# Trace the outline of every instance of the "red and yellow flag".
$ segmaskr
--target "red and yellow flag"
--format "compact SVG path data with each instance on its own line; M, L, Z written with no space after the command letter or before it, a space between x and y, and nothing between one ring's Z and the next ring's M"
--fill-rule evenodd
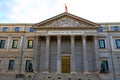
M65 11L68 12L68 11L66 3L65 4Z

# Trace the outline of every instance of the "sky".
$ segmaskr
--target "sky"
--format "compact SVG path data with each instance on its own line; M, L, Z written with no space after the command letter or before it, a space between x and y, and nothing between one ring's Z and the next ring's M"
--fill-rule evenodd
M0 23L37 23L45 20L55 16L57 15L65 12L65 3L67 4L68 12L69 13L70 13L83 18L97 23L108 22L120 22L120 0L0 0Z

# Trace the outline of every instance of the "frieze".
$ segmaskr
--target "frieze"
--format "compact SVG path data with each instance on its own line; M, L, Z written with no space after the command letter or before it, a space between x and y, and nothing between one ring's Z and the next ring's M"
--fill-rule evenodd
M46 27L78 27L82 26L83 27L87 25L85 24L84 24L80 22L79 22L76 20L72 19L68 17L63 17L65 18L61 18L48 24L43 25Z
M109 57L109 53L100 53L100 55L99 53L100 57L106 58Z
M38 32L34 34L37 35L86 35L84 34L89 35L95 35L96 33L96 31L89 31L75 30L59 30L61 31L55 30L46 31L42 30L44 31L36 31Z
M48 31L48 34L63 34L61 35L69 34L69 35L73 34L77 35L84 34L84 32L82 31Z

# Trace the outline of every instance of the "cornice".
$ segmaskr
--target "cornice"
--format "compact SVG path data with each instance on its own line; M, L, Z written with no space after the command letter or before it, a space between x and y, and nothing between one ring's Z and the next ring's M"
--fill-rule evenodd
M35 23L0 23L0 26L31 26Z
M102 25L120 25L120 22L105 22L101 23L97 23L97 24Z
M33 25L34 27L43 25L52 21L56 21L55 20L60 18L63 17L70 17L79 21L81 21L87 24L94 26L100 26L98 24L93 22L80 17L74 15L69 13L64 12L64 13L58 15L43 21L35 24Z
M46 27L40 26L42 27L34 27L34 29L97 29L99 27L91 26L87 26L81 27L83 26L79 27Z
M111 33L120 33L120 31L108 30L110 31L106 31L106 32Z
M22 33L26 34L24 33L35 33L33 32L21 31L17 32L13 31L8 31L6 32L0 31L0 33L9 34L7 33L12 33L17 34Z

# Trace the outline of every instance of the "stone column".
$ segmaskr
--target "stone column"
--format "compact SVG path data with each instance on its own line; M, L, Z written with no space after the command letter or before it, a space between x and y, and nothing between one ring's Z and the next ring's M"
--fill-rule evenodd
M74 41L75 37L76 36L70 36L71 40L71 73L74 74L76 73L76 71L75 68L76 70L75 65L75 39Z
M87 49L86 44L86 36L84 34L82 37L83 50L83 69L85 74L89 73L88 72L88 63L87 56L87 52L86 49L87 51L86 47Z
M99 62L99 57L98 50L98 46L97 35L93 36L94 38L94 43L95 55L95 66L96 64L95 71L97 72L99 69L99 65L100 67Z
M38 54L39 46L39 37L37 36L35 36L34 43L34 57L33 61L34 63L33 67L35 74L38 70L38 68L39 64L38 66L39 63L38 62L37 64L38 60L39 55L38 57L39 52Z
M45 69L45 73L49 73L49 53L50 41L50 36L46 36L46 50L45 63L45 67L44 65Z
M61 36L57 36L57 73L61 73Z
M6 47L6 50L9 51L10 46L11 36L9 34L8 39Z

